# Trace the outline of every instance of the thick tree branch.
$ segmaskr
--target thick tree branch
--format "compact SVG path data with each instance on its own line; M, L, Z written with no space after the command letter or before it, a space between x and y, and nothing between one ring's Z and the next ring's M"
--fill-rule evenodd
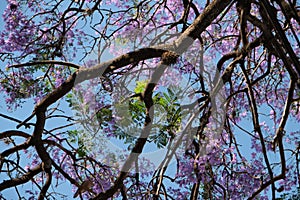
M42 163L34 168L29 170L29 171L19 178L15 178L10 180L6 180L1 183L0 184L0 191L4 191L2 190L15 186L23 184L31 180L34 176L43 171L42 167Z
M28 138L32 136L22 131L14 130L9 130L1 133L0 134L0 139L2 139L8 137L14 136L18 136L26 138Z

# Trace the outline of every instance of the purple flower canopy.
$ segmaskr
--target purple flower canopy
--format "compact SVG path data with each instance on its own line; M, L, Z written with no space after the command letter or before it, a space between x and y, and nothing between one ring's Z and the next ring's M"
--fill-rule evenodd
M8 130L1 130L0 137L2 146L0 164L0 196L5 199L14 194L16 198L35 199L64 198L75 196L85 199L251 199L273 199L281 197L299 198L296 188L300 187L299 154L300 86L299 35L300 25L299 6L297 1L243 1L217 0L204 2L181 0L126 0L122 1L88 0L57 1L45 0L7 0L2 16L0 36L0 88L9 114L0 114L1 118L16 123ZM27 118L21 119L13 114L23 109ZM68 189L61 189L65 183Z

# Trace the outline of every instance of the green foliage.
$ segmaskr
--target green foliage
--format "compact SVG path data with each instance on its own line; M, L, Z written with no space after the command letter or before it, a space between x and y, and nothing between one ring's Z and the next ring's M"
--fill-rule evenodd
M134 97L128 100L122 98L120 103L109 106L103 107L96 111L95 114L97 125L100 129L104 130L104 128L113 128L114 132L113 131L114 136L123 141L131 148L141 132L144 126L146 108L144 102L138 97ZM151 133L148 139L149 141L154 143L158 148L162 148L166 146L170 140L176 136L176 132L180 129L182 118L182 113L178 98L179 94L181 94L180 88L176 87L172 87L163 89L153 95L154 106L154 115ZM75 116L79 115L82 117L84 113L89 113L89 105L83 104L83 97L81 93L76 94L70 93L66 95L66 100L68 103L70 108L75 111ZM69 132L71 142L78 144L79 150L83 156L86 151L83 145L83 141L82 134L78 134L78 130L73 132ZM147 84L147 81L138 81L134 90L135 94L139 94L143 93ZM85 125L92 123L88 117L85 121Z
M143 93L147 84L148 81L146 80L142 81L137 81L136 84L136 89L135 87L134 92L138 94L139 93Z
M166 146L169 140L174 138L176 133L180 128L182 118L182 114L180 105L177 97L180 92L180 88L168 88L164 91L156 93L153 98L154 104L154 114L153 125L152 131L148 139L150 142L154 142L158 148L162 148ZM129 149L133 145L135 141L139 136L143 127L145 116L146 108L143 102L139 98L135 97L128 101L128 105L124 104L117 105L117 116L120 116L122 118L116 125L117 127L116 136L120 139L124 140L126 144L129 144ZM146 80L136 83L135 93L143 93L147 84Z
M101 128L103 128L107 126L109 126L109 122L113 121L112 120L112 109L111 111L110 107L104 107L100 109L96 112L96 117L98 121Z
M71 108L73 105L73 99L72 101L73 97L73 94L72 93L68 93L66 96L66 102L70 105L67 105Z
M157 132L150 135L149 139L153 141L157 146L157 147L161 148L167 145L169 139L173 139L175 137L175 133L179 130L182 118L182 114L180 105L178 102L177 93L176 95L175 90L179 88L176 88L170 89L172 88L167 88L167 92L157 93L154 97L154 102L156 111L155 112L155 116L153 125L154 129L152 130L157 131ZM160 117L159 119L159 115L163 115Z
M79 156L79 157L83 157L86 156L87 152L87 150L84 144L84 142L80 136L82 132L78 130L69 130L67 131L68 135L68 141L75 144L77 143L78 147L77 151Z

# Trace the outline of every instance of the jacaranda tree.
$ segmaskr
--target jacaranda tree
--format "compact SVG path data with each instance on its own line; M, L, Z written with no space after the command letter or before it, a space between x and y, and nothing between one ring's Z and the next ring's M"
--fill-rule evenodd
M0 199L9 199L13 196L22 199L186 199L271 199L298 198L297 190L300 186L299 158L300 148L300 37L300 6L298 0L125 0L121 1L111 0L7 0L0 3L5 7L0 35L0 56L1 60L0 87L8 113L0 113L2 122L9 121L16 125L8 129L1 128L0 181ZM20 109L28 115L23 119L14 113Z

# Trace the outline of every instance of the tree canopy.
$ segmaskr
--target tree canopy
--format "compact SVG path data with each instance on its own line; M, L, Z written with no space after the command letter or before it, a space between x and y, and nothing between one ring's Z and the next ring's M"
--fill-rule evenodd
M73 198L88 199L256 199L298 199L300 191L299 155L300 151L300 39L300 6L297 0L139 0L110 1L102 0L6 0L7 4L2 15L3 27L0 33L0 89L4 98L2 102L9 112L0 111L1 122L13 122L14 126L0 130L0 199L9 199L9 193L21 199L69 199ZM20 109L27 114L22 119L16 114Z

